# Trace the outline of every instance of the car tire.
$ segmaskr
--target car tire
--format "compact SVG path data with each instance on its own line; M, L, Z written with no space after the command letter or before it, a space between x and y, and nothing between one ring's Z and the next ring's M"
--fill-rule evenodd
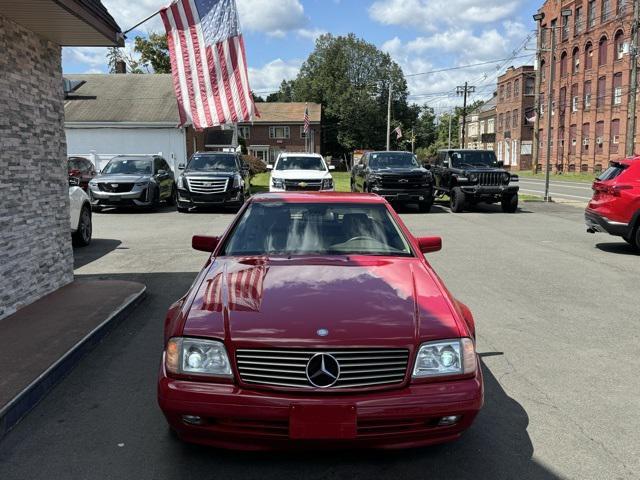
M418 205L419 211L422 213L429 213L432 207L433 203L433 199L432 199L428 201L420 202Z
M150 212L151 211L157 211L159 207L160 199L160 194L159 189L155 189L157 190L153 193L153 198L149 207Z
M503 195L501 202L502 211L505 213L516 213L518 206L518 194L510 194L508 195Z
M175 186L173 186L172 189L170 196L166 199L166 203L168 206L172 206L176 205L176 201L177 193Z
M632 236L633 242L629 242L635 247L636 250L640 252L640 226L637 226Z
M84 247L90 244L92 236L92 227L91 208L87 205L83 206L81 211L77 229L72 236L72 240L73 246L80 247Z
M451 189L449 194L450 198L450 205L451 211L455 213L459 213L463 212L465 206L466 198L465 194L460 187L455 187Z

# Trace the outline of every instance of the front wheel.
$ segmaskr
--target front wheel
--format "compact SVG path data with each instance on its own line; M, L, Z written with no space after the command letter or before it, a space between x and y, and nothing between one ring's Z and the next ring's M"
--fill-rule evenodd
M449 192L450 200L450 207L453 213L458 213L463 212L466 200L465 194L460 187L455 187Z
M505 213L515 213L518 207L518 194L509 194L502 197L501 203L502 211Z
M72 242L75 247L84 247L90 244L92 236L92 227L91 208L85 204L82 208L77 229L72 236Z
M629 242L640 252L640 226L636 226L634 233L632 235L633 242Z

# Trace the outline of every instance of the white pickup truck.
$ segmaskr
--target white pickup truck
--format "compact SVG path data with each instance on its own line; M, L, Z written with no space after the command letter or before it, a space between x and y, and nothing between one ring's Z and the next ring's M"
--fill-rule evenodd
M71 232L74 247L83 247L90 244L92 236L92 221L91 208L89 198L83 189L79 187L79 180L76 178L69 178L70 217Z

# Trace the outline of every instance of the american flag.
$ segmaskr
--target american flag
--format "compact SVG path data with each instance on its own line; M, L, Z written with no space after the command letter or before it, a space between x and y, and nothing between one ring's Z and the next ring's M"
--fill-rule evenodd
M244 44L240 28L235 0L176 0L160 12L166 30L175 92L178 102L181 125L191 124L197 130L225 124L251 120L257 114L249 85Z
M403 135L400 127L396 127L394 131L396 133L397 137L398 140L403 137Z
M310 128L310 122L309 115L308 106L306 103L305 107L304 116L304 130L305 136L308 135Z
M223 284L226 277L226 291L228 306L231 311L251 311L258 312L262 301L264 279L268 270L268 266L264 260L252 260L253 266L243 265L230 271L218 273L213 279L209 280L204 295L202 310L221 312L225 302Z

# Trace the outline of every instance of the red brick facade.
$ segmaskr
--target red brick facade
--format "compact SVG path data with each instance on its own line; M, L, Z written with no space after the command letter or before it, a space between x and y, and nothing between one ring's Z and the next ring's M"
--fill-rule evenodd
M624 156L627 122L627 109L629 93L629 49L633 11L632 0L572 0L568 1L548 0L539 11L546 15L541 24L543 49L541 67L543 78L541 92L540 145L540 164L544 167L546 163L546 144L547 100L550 53L543 50L550 48L552 26L556 35L555 66L556 75L553 87L552 148L551 163L554 170L596 172L607 167L609 161ZM560 13L564 9L570 9L572 14L565 23Z
M525 170L531 168L532 156L533 122L526 119L532 119L535 115L534 107L535 93L535 72L533 66L523 66L516 69L510 67L503 75L498 78L498 90L496 113L496 137L495 150L499 160L503 161L505 166L513 170Z

